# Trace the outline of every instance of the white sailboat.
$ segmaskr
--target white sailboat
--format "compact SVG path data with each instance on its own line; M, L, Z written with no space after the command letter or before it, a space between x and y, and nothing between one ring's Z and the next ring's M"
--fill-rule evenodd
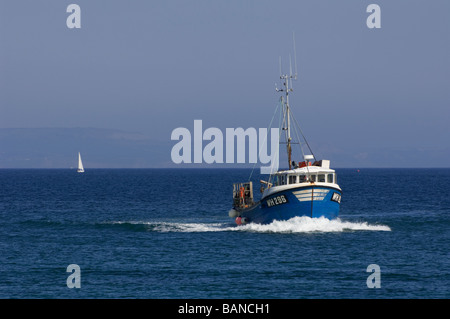
M78 167L77 172L79 173L83 173L84 171L83 165L82 162L80 153L78 153Z

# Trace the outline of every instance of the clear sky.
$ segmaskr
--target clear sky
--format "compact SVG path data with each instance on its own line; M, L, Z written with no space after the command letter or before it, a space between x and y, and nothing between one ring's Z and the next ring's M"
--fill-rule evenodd
M356 154L364 147L399 149L408 148L443 150L449 148L450 126L450 0L373 0L369 1L341 0L276 0L167 0L163 1L133 0L94 1L90 0L0 0L0 128L85 127L116 129L143 133L157 140L170 142L170 134L177 127L193 128L193 119L202 119L204 127L267 127L278 100L273 84L279 80L278 60L281 55L287 71L289 54L293 54L292 32L295 34L299 79L294 83L293 110L305 133L325 154L331 148L345 149ZM68 29L66 7L73 2L81 7L81 29ZM368 29L366 7L373 2L381 7L381 29Z

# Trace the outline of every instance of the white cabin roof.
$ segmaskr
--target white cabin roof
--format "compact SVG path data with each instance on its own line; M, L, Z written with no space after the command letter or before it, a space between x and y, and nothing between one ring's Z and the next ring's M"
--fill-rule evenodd
M322 166L318 166L314 165L301 167L289 170L279 171L275 174L277 175L294 174L307 174L323 172L324 173L333 173L336 171L334 170L329 168L330 164L330 161L326 160L322 160L321 162Z
M317 166L308 166L310 167L305 167L288 170L280 171L274 174L276 175L295 174L307 174L323 172L324 173L332 173L336 172L333 169L325 168Z

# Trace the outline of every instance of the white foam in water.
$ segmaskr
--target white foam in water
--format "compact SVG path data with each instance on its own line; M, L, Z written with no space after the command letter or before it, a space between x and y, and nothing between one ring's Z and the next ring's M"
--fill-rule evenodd
M224 228L224 224L194 223L175 223L163 222L158 224L154 224L153 231L168 232L206 232L223 231L228 229Z
M273 223L264 225L250 223L246 225L237 226L223 223L186 223L164 222L128 222L132 224L144 224L149 226L152 231L163 232L212 232L235 231L243 231L269 233L300 233L323 232L363 231L391 231L390 227L385 225L371 225L366 222L349 222L338 219L330 220L326 218L295 217L286 221L274 221Z
M286 221L274 221L273 223L265 225L255 224L251 223L240 227L240 230L246 230L260 232L289 233L298 233L321 232L340 232L352 230L379 231L388 231L392 230L388 226L382 225L370 225L366 222L346 222L339 219L330 220L326 218L295 217Z

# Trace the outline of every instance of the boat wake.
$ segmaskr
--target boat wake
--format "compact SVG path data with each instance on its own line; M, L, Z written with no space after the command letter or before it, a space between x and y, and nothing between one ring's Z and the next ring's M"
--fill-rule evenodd
M339 219L330 220L326 218L295 217L286 221L275 221L270 224L265 225L255 224L251 223L237 228L240 230L260 232L289 233L307 233L322 232L326 233L331 232L358 231L391 231L390 227L383 225L371 225L366 222L350 222Z
M286 221L275 221L270 224L264 225L251 223L239 226L226 223L188 223L166 222L116 222L113 224L119 224L138 225L145 228L147 231L162 232L225 232L229 231L244 232L273 233L322 233L354 231L391 231L390 226L375 224L369 224L366 222L355 222L343 221L339 219L330 220L326 218L295 217Z

